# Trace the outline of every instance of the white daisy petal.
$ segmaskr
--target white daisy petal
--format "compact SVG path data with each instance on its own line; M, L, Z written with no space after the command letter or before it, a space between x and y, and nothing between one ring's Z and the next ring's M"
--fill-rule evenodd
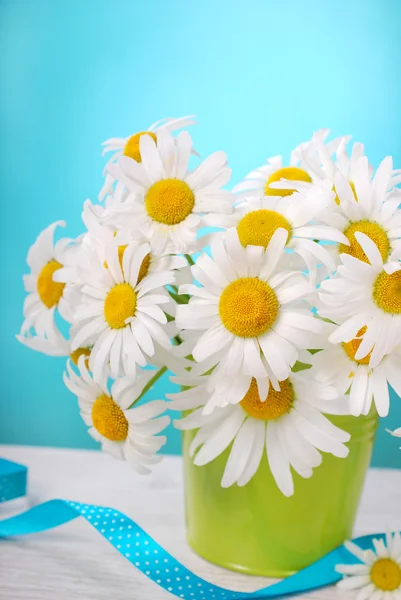
M245 419L245 414L241 409L232 411L230 415L227 419L211 437L204 444L195 457L194 464L199 466L204 465L211 461L222 453L234 439Z
M154 418L158 416L167 409L167 403L161 400L155 400L137 407L130 411L127 417L130 423L138 424L143 423L150 419Z
M350 398L350 413L355 416L359 416L362 414L365 404L365 400L367 392L368 380L368 375L365 369L357 368L351 385Z
M288 436L288 430L283 426L284 418L276 428L276 433L281 446L281 448L285 448L285 453L288 459L290 465L300 476L304 478L308 478L312 476L313 471L310 465L302 459L297 450L295 450L292 444L288 442L288 441L291 436L292 435Z
M289 463L286 455L277 435L276 423L274 421L270 421L266 429L266 451L269 465L273 476L279 488L286 497L292 496L294 492L294 485Z
M368 575L358 575L360 576L355 576L348 578L343 579L339 584L339 588L346 590L355 590L360 588L370 583L370 579Z
M349 564L345 565L337 565L336 567L336 571L344 575L354 575L356 574L361 575L365 575L369 574L370 569L369 568L366 564L353 564L347 565Z
M366 556L365 551L364 551L355 543L351 541L345 541L344 545L346 549L363 563L367 562L366 561Z
M241 475L238 479L238 486L243 487L250 481L257 471L263 456L263 452L265 445L265 424L261 421L257 421L254 425L254 437L250 457Z
M340 458L344 458L349 454L349 449L336 439L322 432L318 428L302 415L298 412L294 411L293 415L294 423L299 431L305 439L307 439L319 450L330 453Z
M229 229L226 233L226 246L228 254L231 260L233 266L236 271L238 277L244 277L248 275L248 270L245 250L240 243L236 229Z
M225 348L232 340L232 334L226 330L226 329L223 325L219 325L202 335L193 349L193 357L199 362L203 361L210 353L210 349L212 348L214 353L221 349Z
M175 164L175 170L174 174L175 178L179 179L183 179L187 171L189 161L192 149L192 141L190 135L185 130L178 135L177 140L177 150Z
M368 258L372 266L378 268L382 267L383 263L380 253L376 245L371 238L364 234L360 232L355 232L355 237L361 246L363 250Z
M297 358L297 353L292 345L271 330L269 333L265 334L258 339L260 346L268 364L279 381L281 381L287 378L289 374L290 368L295 362ZM280 348L280 352L277 352L278 345Z
M287 442L291 446L294 451L296 451L301 459L312 468L319 466L322 462L322 456L309 440L305 438L301 435L293 422L292 412L290 413L287 418L282 420L282 425L285 431Z
M388 386L384 370L381 366L375 369L374 375L372 379L373 393L377 410L380 417L385 417L389 414L390 400Z
M275 231L266 249L265 258L263 262L260 274L260 277L265 280L269 279L275 269L280 258L287 241L288 233L286 229L280 228Z
M222 487L229 487L238 481L243 473L250 459L252 451L252 445L254 433L257 426L254 420L250 419L246 419L235 438L224 472L221 483Z
M163 164L157 150L155 141L151 137L150 135L142 135L139 141L140 151L143 167L146 172L149 179L152 184L163 178Z

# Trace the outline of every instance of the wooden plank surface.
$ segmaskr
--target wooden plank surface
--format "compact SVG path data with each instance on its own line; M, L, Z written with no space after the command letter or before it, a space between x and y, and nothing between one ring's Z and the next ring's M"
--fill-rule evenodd
M218 585L240 591L251 591L268 585L272 580L247 576L231 572L208 563L196 555L188 546L185 539L184 513L181 457L166 457L148 478L137 476L127 465L99 452L15 446L0 446L0 456L25 464L29 469L29 492L27 497L0 505L0 518L5 518L50 498L62 498L114 507L128 514L179 560L200 576ZM0 542L0 599L5 600L166 600L173 597L149 580L124 559L94 530L81 520L76 520L53 531ZM401 471L372 469L369 473L356 526L355 535L401 529ZM334 587L301 596L316 600L352 600L354 595L349 596Z

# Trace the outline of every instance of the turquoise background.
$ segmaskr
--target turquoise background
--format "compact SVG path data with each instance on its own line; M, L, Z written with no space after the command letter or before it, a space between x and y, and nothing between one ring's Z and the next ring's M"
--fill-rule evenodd
M367 153L375 167L386 154L392 154L397 167L401 167L401 35L401 3L396 0L276 1L203 0L199 2L151 0L68 0L0 0L0 134L2 287L0 298L2 325L0 419L0 442L82 447L95 447L79 415L76 403L61 381L65 360L46 357L23 348L14 338L21 325L24 294L21 276L26 270L26 252L41 229L59 218L69 222L68 235L77 235L81 230L80 216L82 203L88 197L95 199L102 184L100 143L109 137L127 135L144 129L161 117L197 114L200 122L192 131L198 151L204 156L220 148L227 151L235 182L270 155L287 153L319 127L330 127L335 135L349 133L366 144ZM401 466L400 443L383 430L401 425L401 400L393 396L391 416L382 421L374 458L374 465ZM153 397L161 397L171 385L165 380L152 391ZM179 452L180 442L176 431L167 446L170 452Z

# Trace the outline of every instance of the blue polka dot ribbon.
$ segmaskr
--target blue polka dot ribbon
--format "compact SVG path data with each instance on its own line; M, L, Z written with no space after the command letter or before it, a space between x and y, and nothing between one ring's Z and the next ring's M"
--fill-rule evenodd
M155 583L175 596L187 600L234 600L278 598L292 594L305 592L335 583L342 577L335 570L336 564L351 564L357 560L342 546L333 551L315 563L283 581L252 593L234 592L214 585L197 576L188 569L164 549L134 521L116 509L64 500L56 499L40 504L16 516L0 521L0 538L23 535L45 531L63 524L81 516L92 526L128 561ZM24 494L26 483L26 468L25 472L25 484L21 478L22 466L0 459L0 489L9 490L4 499L11 499L11 488L17 497ZM372 536L364 536L354 541L363 549L372 548ZM19 484L16 478L8 488L6 479L14 478L16 473L20 473ZM385 538L383 534L374 536L374 538Z

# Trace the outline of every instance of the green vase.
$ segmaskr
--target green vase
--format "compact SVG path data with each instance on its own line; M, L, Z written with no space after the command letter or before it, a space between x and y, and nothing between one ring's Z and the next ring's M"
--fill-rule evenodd
M254 478L244 487L233 486L227 489L222 488L220 484L229 450L207 465L200 467L194 466L187 450L196 432L183 432L183 442L187 535L190 546L204 559L226 568L253 575L272 577L285 577L307 566L352 537L353 527L366 473L369 466L378 418L374 411L370 415L363 417L329 417L332 422L351 434L349 456L344 460L325 453L321 464L310 479L304 479L294 473L295 494L288 499L279 491L271 474L265 454Z

